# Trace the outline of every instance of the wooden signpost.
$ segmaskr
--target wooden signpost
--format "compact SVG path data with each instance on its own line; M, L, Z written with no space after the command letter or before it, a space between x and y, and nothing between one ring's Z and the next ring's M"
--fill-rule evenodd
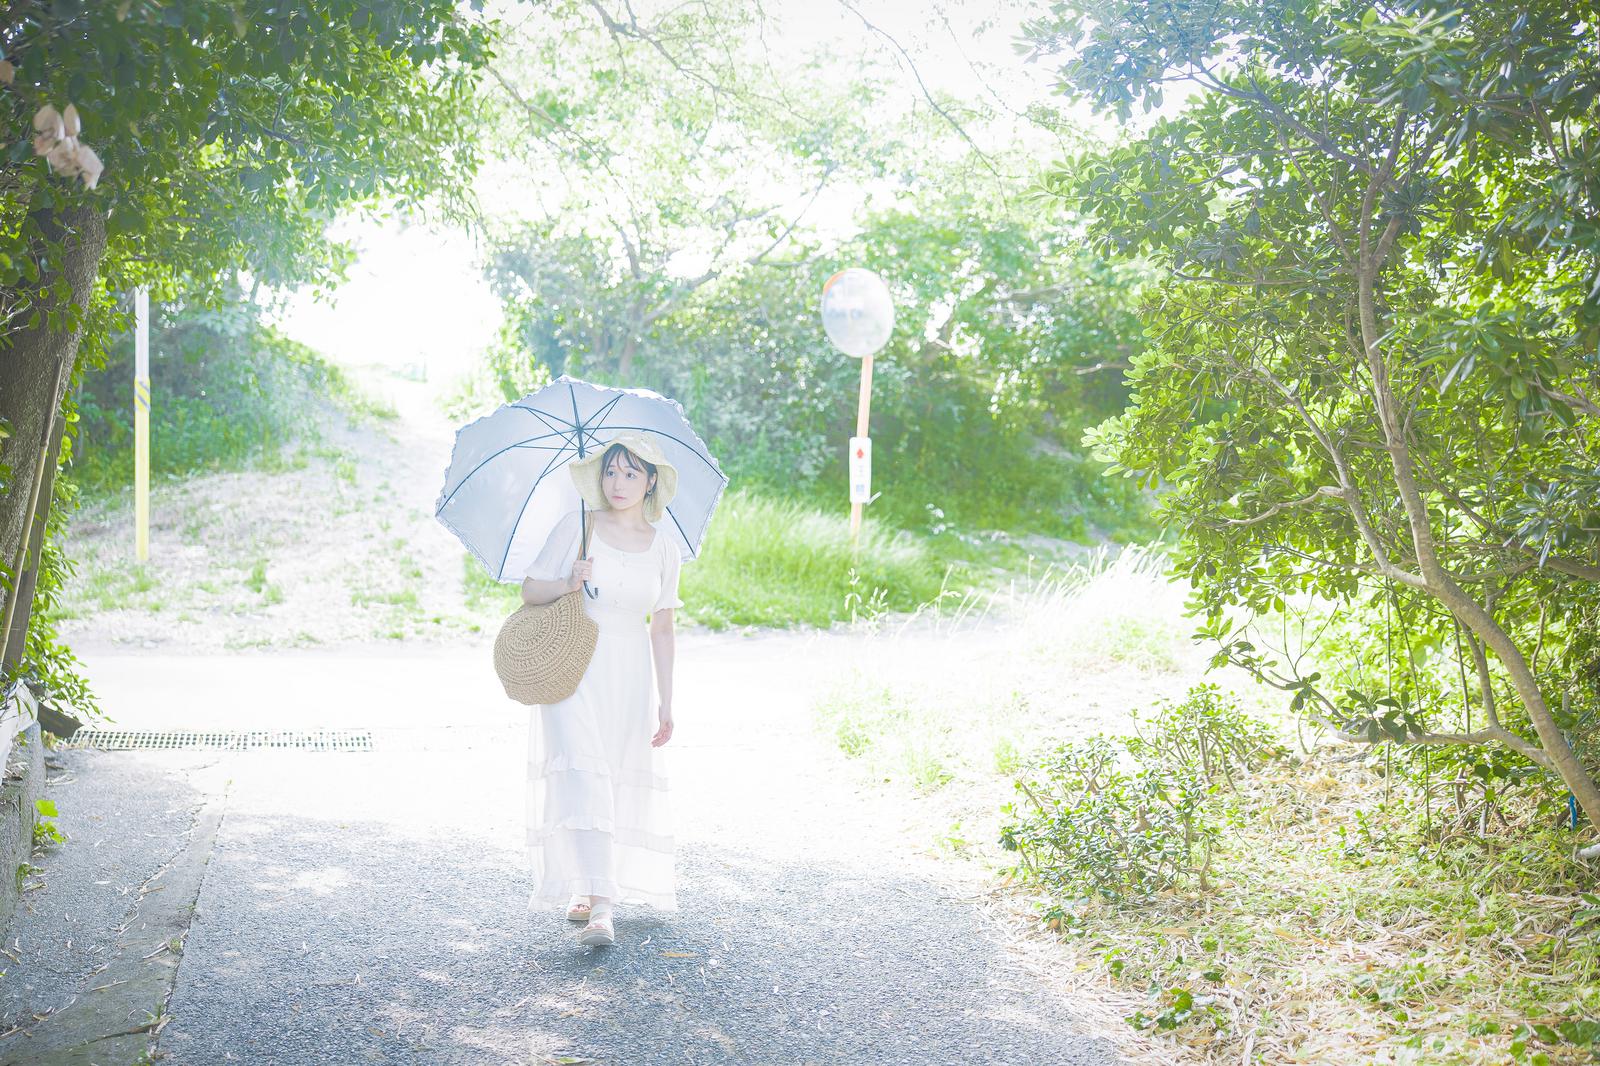
M139 287L135 292L135 369L134 373L135 437L135 550L137 562L147 562L149 551L149 422L151 398L149 372L149 296L147 287Z
M887 287L877 274L862 268L851 268L834 274L823 286L822 314L825 331L832 342L846 354L862 360L856 431L849 443L848 461L851 509L851 538L853 547L858 546L863 507L874 498L871 489L871 442L869 432L871 391L874 355L886 344L893 327L894 309Z

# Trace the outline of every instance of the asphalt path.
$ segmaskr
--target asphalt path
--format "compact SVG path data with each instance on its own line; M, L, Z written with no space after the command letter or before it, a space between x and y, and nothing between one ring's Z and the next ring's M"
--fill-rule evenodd
M191 658L87 649L89 671L120 728L349 728L372 733L372 752L66 752L49 784L72 840L45 859L6 942L18 961L6 983L9 1038L0 1041L0 1061L48 1061L44 1050L72 1043L50 1021L99 1002L107 958L134 959L175 939L153 925L141 940L137 901L158 899L162 879L198 885L168 1002L121 1026L148 1034L162 1063L930 1063L1102 1064L1116 1061L1106 1043L1082 1035L1068 1002L1017 965L973 901L974 878L921 849L811 728L807 696L825 677L833 636L687 637L680 639L676 736L669 750L678 851L680 912L620 908L615 948L584 948L559 913L527 913L521 843L527 713L498 694L485 648L279 653Z

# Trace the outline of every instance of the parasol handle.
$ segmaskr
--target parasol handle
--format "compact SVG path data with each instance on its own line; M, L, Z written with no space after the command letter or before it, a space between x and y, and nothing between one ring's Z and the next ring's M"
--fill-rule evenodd
M581 536L579 560L586 560L589 556L589 544L590 532L587 525L587 512L580 501L580 521L582 532ZM598 589L590 587L586 580L583 584L584 591L591 599L598 598Z

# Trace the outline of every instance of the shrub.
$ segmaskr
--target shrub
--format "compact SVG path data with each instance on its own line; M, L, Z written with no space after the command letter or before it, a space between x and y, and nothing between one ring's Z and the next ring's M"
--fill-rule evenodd
M297 438L313 436L324 399L331 399L345 409L380 414L361 398L339 369L325 362L314 352L263 324L248 304L216 310L179 306L160 311L151 331L151 467L153 476L179 477L207 470L238 468L277 452L279 447ZM110 346L104 368L86 374L77 400L80 420L72 479L90 492L112 491L132 483L134 441L132 399L133 337L124 335Z
M1058 746L1015 784L1024 801L1004 808L1011 821L1001 829L1001 846L1020 854L1020 872L1058 897L1098 896L1115 902L1146 899L1193 876L1204 889L1213 850L1220 839L1222 812L1216 798L1234 779L1282 753L1266 727L1244 715L1233 698L1206 684L1192 688L1180 703L1163 705L1138 736L1119 738L1099 736Z
M1125 743L1136 758L1215 781L1221 777L1232 787L1235 774L1253 772L1285 752L1268 725L1252 718L1242 709L1236 696L1208 683L1191 687L1182 701L1158 701L1155 715Z

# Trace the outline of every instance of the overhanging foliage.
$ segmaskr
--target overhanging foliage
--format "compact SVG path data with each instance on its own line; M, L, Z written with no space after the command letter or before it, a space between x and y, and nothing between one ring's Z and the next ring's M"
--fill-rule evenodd
M1593 633L1600 605L1599 412L1600 253L1600 60L1592 21L1559 2L1445 8L1297 0L1259 4L1069 3L1028 30L1041 51L1066 51L1062 88L1126 117L1179 84L1188 102L1120 146L1058 167L1050 187L1086 214L1099 248L1152 257L1166 277L1147 309L1154 343L1134 361L1132 406L1091 435L1102 456L1169 487L1162 517L1186 533L1180 561L1222 654L1296 693L1296 703L1353 736L1417 744L1502 744L1555 774L1600 822L1593 766L1572 749L1600 712L1600 652ZM1375 597L1365 644L1408 653L1381 689L1338 691L1295 654L1273 654L1232 627L1321 598L1349 607ZM1458 673L1474 675L1469 698L1453 682Z

